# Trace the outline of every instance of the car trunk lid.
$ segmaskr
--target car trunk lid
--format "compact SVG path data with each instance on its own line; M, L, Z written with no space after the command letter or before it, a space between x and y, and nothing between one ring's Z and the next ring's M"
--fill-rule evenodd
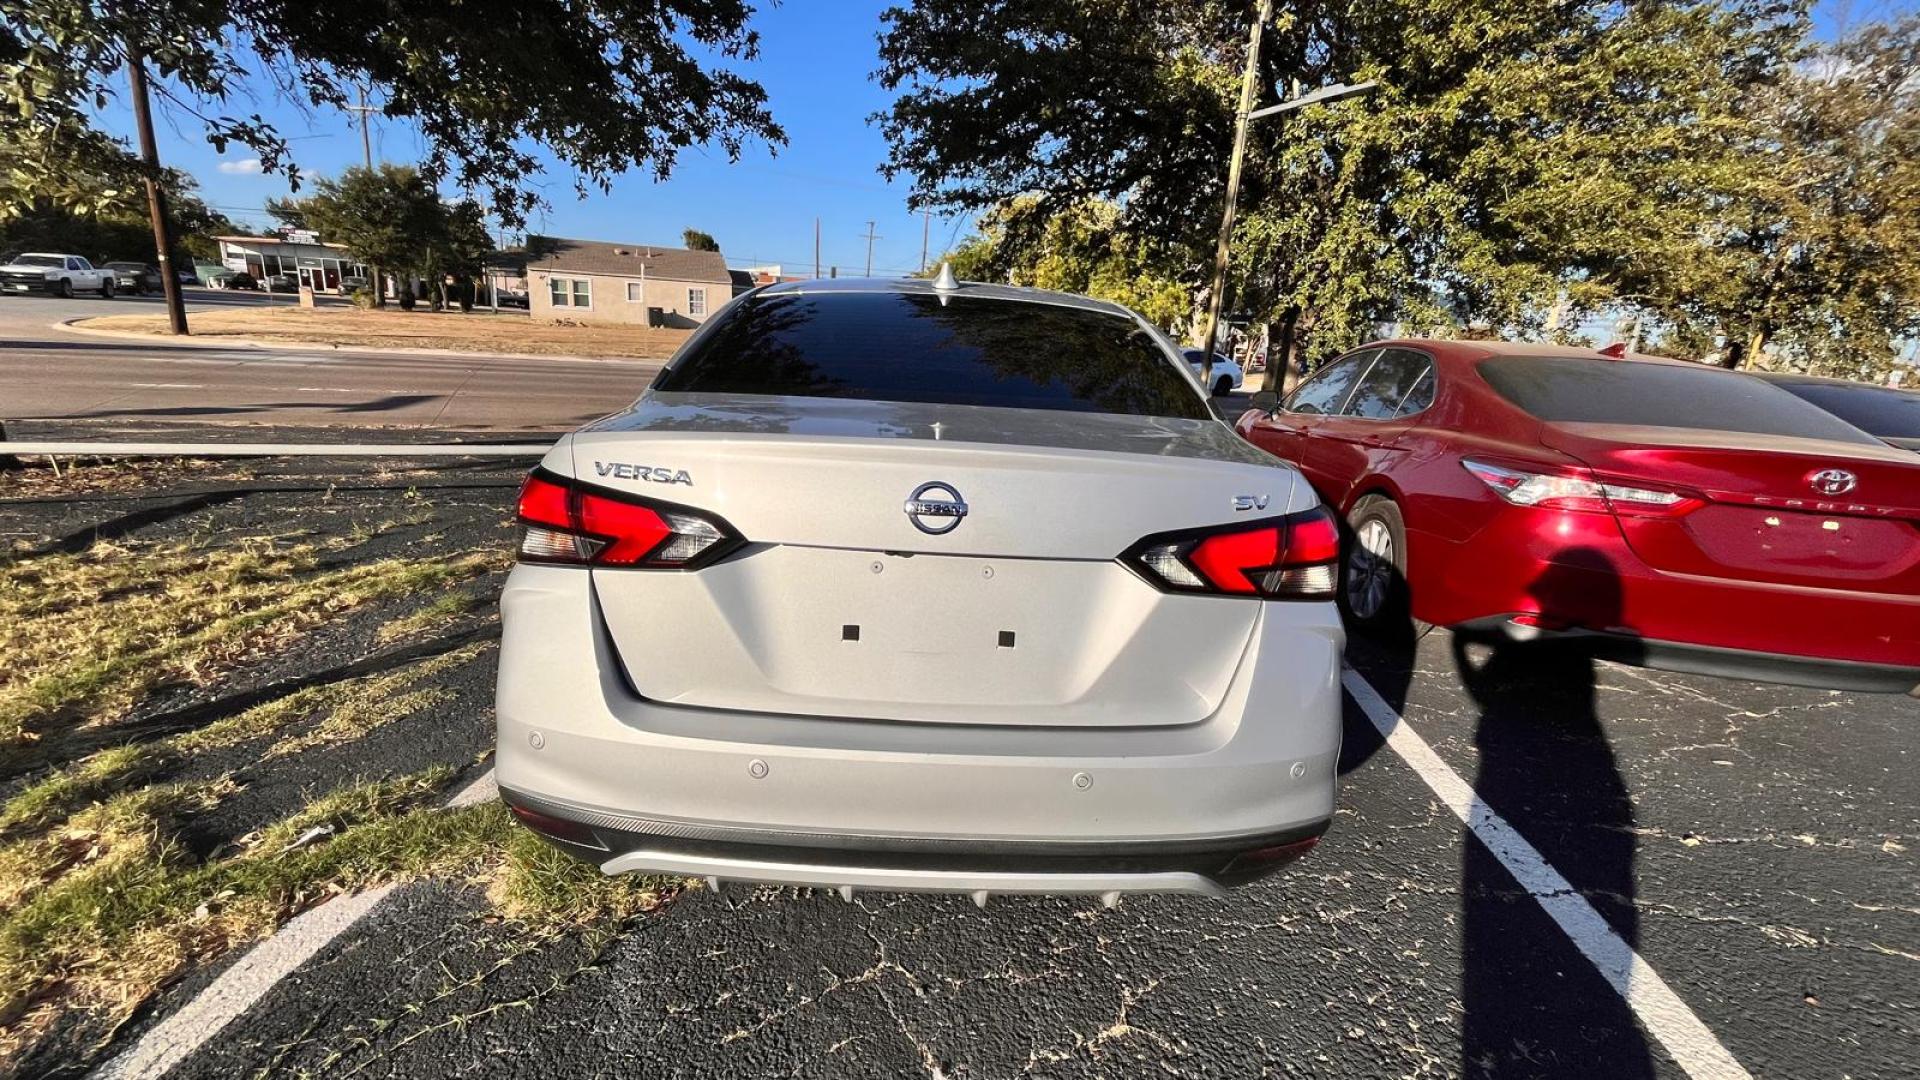
M815 716L1010 725L1142 726L1196 722L1218 709L1260 616L1259 600L1161 593L1115 560L1132 543L1173 523L1198 527L1256 515L1233 508L1246 495L1274 516L1316 501L1293 472L1249 447L1220 422L829 399L660 394L574 437L575 475L590 484L693 507L723 517L749 543L739 554L693 573L593 570L599 608L635 689L648 698L679 705Z
M1891 447L1815 439L1705 430L1590 423L1557 423L1544 426L1542 442L1581 461L1602 477L1684 491L1700 497L1704 504L1675 518L1620 515L1622 530L1634 553L1656 569L1676 573L1884 593L1920 593L1920 460Z

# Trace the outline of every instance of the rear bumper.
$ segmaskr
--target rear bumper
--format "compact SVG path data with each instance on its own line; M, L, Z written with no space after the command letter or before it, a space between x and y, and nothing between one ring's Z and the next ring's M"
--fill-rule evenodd
M671 821L573 805L502 788L502 800L525 824L567 852L600 865L609 873L637 871L704 877L711 881L738 880L854 890L967 892L982 898L991 893L1099 894L1141 892L1223 895L1225 886L1245 883L1277 870L1311 850L1331 822L1324 820L1269 833L1174 841L1067 842L967 840L954 838L856 837L752 830L716 823Z
M1519 641L1549 640L1577 642L1596 657L1656 669L1801 686L1865 692L1910 694L1920 698L1920 666L1887 665L1807 657L1781 653L1728 649L1581 629L1549 630L1514 622L1511 617L1491 617L1455 627L1468 634L1495 635Z
M675 707L643 699L627 686L595 605L587 573L565 567L519 566L503 593L503 639L497 699L499 780L511 805L592 829L593 843L569 846L613 873L636 870L835 887L978 892L1110 893L1130 891L1216 893L1222 884L1278 867L1285 853L1232 866L1235 856L1318 837L1332 816L1340 732L1339 658L1345 640L1330 605L1269 604L1221 708L1201 722L1165 728L1047 728L849 720Z
M1637 662L1680 670L1843 688L1912 689L1915 679L1897 687L1905 672L1920 672L1920 596L1905 596L1665 573L1651 568L1632 552L1609 517L1516 510L1502 512L1493 524L1462 545L1417 530L1408 537L1409 573L1416 616L1446 626L1497 626L1516 614L1537 615L1543 628L1579 631L1622 643L1617 650Z

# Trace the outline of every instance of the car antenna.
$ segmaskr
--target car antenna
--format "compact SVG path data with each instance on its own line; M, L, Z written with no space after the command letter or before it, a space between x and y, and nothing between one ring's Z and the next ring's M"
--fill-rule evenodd
M933 289L940 292L951 292L960 290L961 284L954 274L950 262L943 261L939 271L932 284Z

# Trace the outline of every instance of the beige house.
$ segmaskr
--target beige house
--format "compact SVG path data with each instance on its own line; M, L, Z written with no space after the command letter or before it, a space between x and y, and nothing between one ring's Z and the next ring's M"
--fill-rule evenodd
M533 239L525 266L531 314L535 317L586 322L636 323L685 328L699 325L733 294L733 280L720 253L654 246L540 237Z

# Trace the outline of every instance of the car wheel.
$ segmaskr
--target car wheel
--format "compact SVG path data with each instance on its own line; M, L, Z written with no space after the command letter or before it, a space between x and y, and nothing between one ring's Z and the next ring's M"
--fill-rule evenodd
M1357 629L1376 634L1405 630L1410 624L1410 608L1406 575L1407 558L1404 522L1398 505L1389 498L1376 495L1362 498L1348 515L1348 534L1341 569L1340 606Z
M1219 396L1223 397L1229 395L1233 389L1233 383L1230 376L1221 376L1216 382L1214 389L1214 396Z
M71 280L63 278L59 280L55 290L55 295L62 299L71 299L73 295L73 290Z
M100 291L100 295L103 300L110 300L114 298L115 292L115 286L112 279L107 279L102 282Z

